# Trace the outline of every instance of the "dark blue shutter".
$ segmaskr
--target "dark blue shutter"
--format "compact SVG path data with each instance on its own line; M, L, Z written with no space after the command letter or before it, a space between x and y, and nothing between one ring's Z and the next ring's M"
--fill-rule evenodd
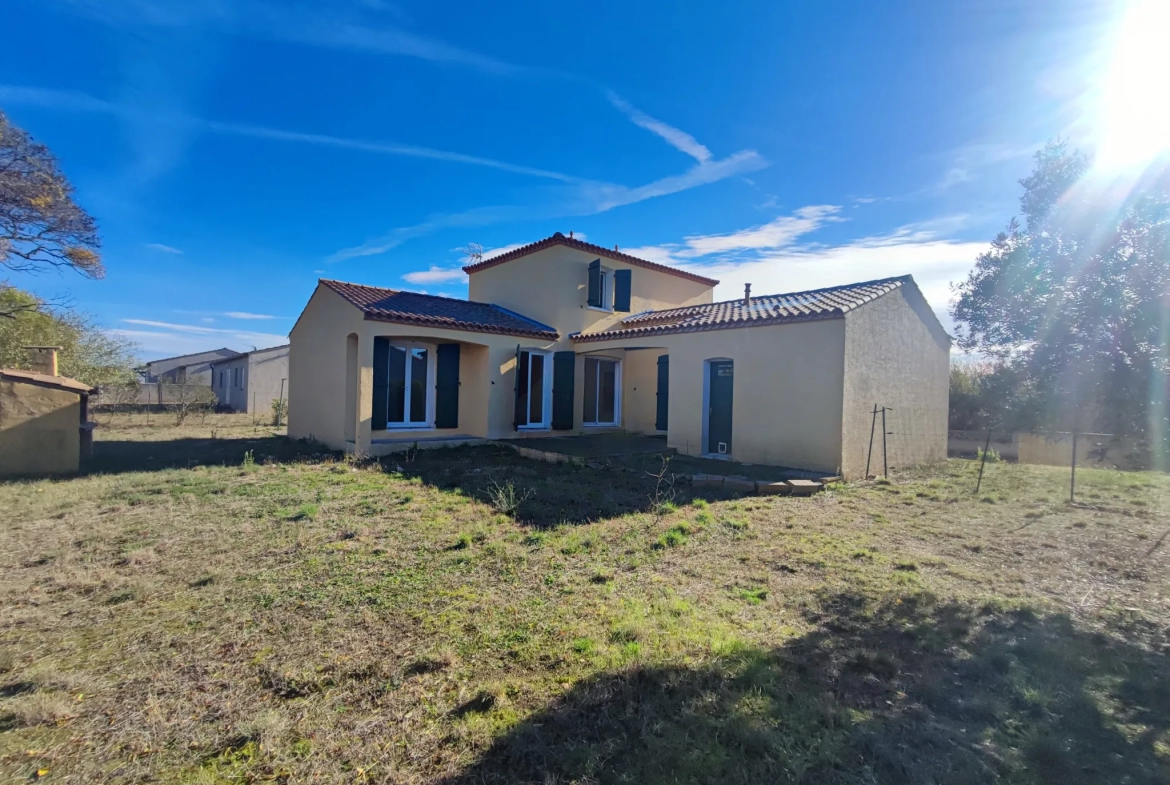
M600 308L603 307L602 300L601 266L600 258L590 263L588 267L588 306Z
M385 430L387 425L388 387L389 339L382 337L375 337L374 342L372 399L372 430Z
M631 308L631 270L617 270L613 273L614 281L614 311L621 312L629 312Z
M668 431L668 409L669 355L662 355L657 358L656 420L655 429L661 431Z
M460 345L455 343L437 345L435 428L458 428L460 352Z
M553 367L552 414L552 430L571 430L573 426L573 416L576 354L572 351L559 351L554 353Z

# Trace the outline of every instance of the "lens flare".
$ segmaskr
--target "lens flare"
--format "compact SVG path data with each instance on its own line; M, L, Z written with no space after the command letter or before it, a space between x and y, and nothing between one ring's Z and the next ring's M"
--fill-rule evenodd
M1143 166L1170 149L1170 102L1167 97L1170 80L1170 0L1132 0L1119 25L1114 43L1111 62L1105 76L1102 99L1099 109L1103 132L1096 156L1098 166L1109 171Z

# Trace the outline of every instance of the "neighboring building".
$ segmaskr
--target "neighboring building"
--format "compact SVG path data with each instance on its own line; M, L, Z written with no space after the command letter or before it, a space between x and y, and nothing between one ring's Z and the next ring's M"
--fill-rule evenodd
M558 234L469 267L469 302L322 279L291 332L289 434L297 438L315 438L334 448L376 455L415 441L472 437L504 439L603 432L608 429L665 434L668 445L683 453L859 476L864 473L874 405L890 407L915 423L890 441L889 465L903 466L946 458L950 340L910 276L789 294L712 302L716 281Z
M60 475L79 472L81 457L89 452L92 425L88 421L88 397L94 390L89 386L75 380L56 375L56 352L44 352L46 365L34 371L0 369L0 477Z
M211 363L238 356L241 354L225 347L219 349L150 361L141 368L142 381L148 383L191 384L211 385L211 375Z
M272 402L279 399L288 400L289 345L253 351L211 364L212 376L211 385L220 406L243 412L264 414L272 411Z

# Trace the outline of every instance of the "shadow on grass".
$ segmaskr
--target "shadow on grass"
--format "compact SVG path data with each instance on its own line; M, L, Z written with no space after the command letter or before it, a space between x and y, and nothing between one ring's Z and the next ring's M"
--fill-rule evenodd
M449 784L522 782L741 783L780 782L821 783L1133 783L1170 783L1170 682L1166 653L1079 631L1063 615L1038 618L1025 611L1004 613L923 599L873 606L860 596L836 595L821 604L828 612L812 616L819 629L773 651L743 647L702 668L642 667L583 681L554 705L522 722Z
M261 463L267 460L287 462L327 453L327 449L318 444L288 439L282 435L253 438L184 438L150 441L99 441L94 443L92 456L83 463L82 475L138 472L208 465L241 465L246 453L251 452L254 462Z
M380 461L387 471L398 471L439 489L454 490L495 507L500 492L510 485L520 503L511 516L523 524L539 527L582 523L653 510L657 481L649 472L660 470L661 462L651 456L621 465L598 469L566 463L550 464L523 457L509 448L487 445L423 450L411 456L394 455ZM682 504L700 496L684 481L676 480L673 486L663 484L660 499ZM706 499L729 498L729 494L702 494Z

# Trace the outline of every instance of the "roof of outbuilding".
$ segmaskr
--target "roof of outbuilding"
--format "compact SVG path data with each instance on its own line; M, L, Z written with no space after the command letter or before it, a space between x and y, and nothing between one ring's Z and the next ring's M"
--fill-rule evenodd
M415 293L325 279L320 279L320 283L338 294L363 312L366 319L372 320L495 334L554 339L560 337L554 328L497 305Z
M848 312L911 281L910 275L807 291L774 295L753 296L747 306L742 299L635 314L622 320L620 328L571 336L578 342L769 325L780 323L839 318Z
M718 285L719 281L667 266L638 258L614 249L610 249L566 236L557 231L554 235L474 264L463 267L464 272L471 274L540 251L558 244L632 265L669 274L712 287Z
M212 361L210 364L214 366L222 366L236 361L245 360L254 355L281 350L288 350L290 347L290 343L262 349L254 349L248 352L241 353L231 357L227 357L218 361Z
M0 378L50 388L87 395L93 392L95 388L68 377L54 376L27 371L11 369L0 369Z
M223 357L238 356L240 353L226 347L222 347L218 349L209 350L170 357L154 359L143 363L144 366L148 366L161 363L187 359L204 357L208 355L219 355ZM203 362L202 360L196 360L192 364Z

